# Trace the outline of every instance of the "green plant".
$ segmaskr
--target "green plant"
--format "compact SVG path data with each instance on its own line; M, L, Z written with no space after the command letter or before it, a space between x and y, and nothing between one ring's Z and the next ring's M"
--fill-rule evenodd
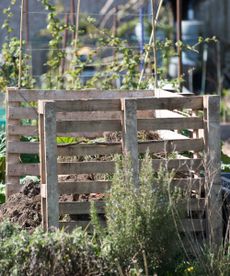
M133 182L133 175L130 162L127 158L122 160L117 156L115 173L113 177L111 192L107 199L106 208L107 227L106 232L100 231L100 225L95 219L95 213L92 206L92 216L97 236L101 242L105 254L107 254L111 262L117 261L116 266L118 270L117 264L129 274L131 268L135 269L140 268L144 271L148 271L149 275L156 273L160 275L174 270L180 257L179 240L175 225L176 225L175 216L171 216L179 202L180 197L170 185L174 173L167 173L163 168L156 174L152 169L152 160L147 154L142 163L142 168L140 174L140 185L139 190L135 188Z
M87 275L103 275L107 268L105 260L100 255L100 248L88 234L79 228L75 229L70 235L61 231L56 231L48 233L44 233L41 229L36 229L32 234L26 231L21 230L16 226L15 226L6 222L0 224L0 272L1 276L10 275L74 275L78 276Z

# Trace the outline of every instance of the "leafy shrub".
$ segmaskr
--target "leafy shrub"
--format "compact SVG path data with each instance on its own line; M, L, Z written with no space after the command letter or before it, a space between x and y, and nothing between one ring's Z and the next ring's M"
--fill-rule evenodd
M0 225L0 275L45 275L102 275L107 269L104 261L100 256L100 249L96 243L90 237L87 233L78 228L71 234L69 234L59 231L49 233L45 233L40 229L38 229L32 234L26 231L22 231L17 227L6 222Z
M151 158L147 155L142 162L142 167L140 175L140 188L136 189L133 183L133 176L129 160L117 161L112 187L106 205L107 231L104 238L98 235L104 248L104 253L107 253L112 263L116 259L120 266L129 272L132 267L140 267L147 275L147 271L151 276L155 271L162 275L168 271L174 271L177 262L180 255L179 248L179 242L174 219L172 215L177 201L177 197L173 190L171 191L170 185L173 174L169 173L162 169L156 175L153 171ZM100 228L95 218L95 212L92 210L93 223L97 232L101 233Z

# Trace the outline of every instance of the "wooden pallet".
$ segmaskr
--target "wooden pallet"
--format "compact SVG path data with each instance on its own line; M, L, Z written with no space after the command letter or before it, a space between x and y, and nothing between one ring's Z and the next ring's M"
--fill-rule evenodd
M48 90L27 90L15 88L8 88L6 97L7 115L7 123L6 127L7 137L6 170L6 189L7 197L18 192L21 188L20 181L20 177L29 175L36 176L40 176L39 163L31 164L26 164L21 162L21 154L33 154L35 155L39 153L39 142L26 142L21 139L31 137L38 139L38 119L37 104L38 100L67 100L90 99L98 99L102 98L109 99L118 99L126 97L130 98L135 97L146 97L153 95L153 91L102 91L90 90L80 91ZM59 114L59 120L75 120L76 118L81 121L84 121L87 114L81 113L81 118L78 113L72 114L64 112ZM112 111L107 115L112 119L119 119L119 113ZM98 120L103 114L99 112L92 113L92 118ZM96 127L95 131L99 131ZM66 133L62 133L64 137Z
M59 195L71 193L106 193L111 185L110 181L105 180L72 182L58 182L58 175L81 174L112 174L114 170L114 161L109 161L57 162L58 156L76 156L113 155L119 153L130 154L134 173L134 184L138 186L138 176L141 163L138 157L148 149L153 154L178 152L177 159L152 159L153 169L158 170L163 164L169 170L173 169L188 176L181 179L175 178L173 184L187 190L196 190L198 198L190 199L188 207L189 213L199 212L203 215L196 219L184 219L182 228L187 232L201 232L209 239L219 243L222 235L221 219L220 172L220 154L219 150L220 144L219 119L219 98L215 96L205 96L203 97L193 97L161 98L153 97L134 99L100 99L60 101L39 101L39 122L40 135L41 179L43 222L43 226L46 230L53 226L65 226L69 228L87 223L82 221L74 222L59 222L59 215L68 214L72 215L89 214L89 202L59 202ZM56 136L68 136L83 135L87 132L95 132L102 133L106 131L120 131L122 135L122 144L114 143L76 144L57 146ZM136 133L140 130L154 131L167 130L173 134L171 139L160 141L138 141ZM176 112L180 111L188 115L178 116L169 112L168 118L140 118L137 113L147 110L166 110ZM176 130L192 130L196 137L189 138L175 133ZM96 207L99 213L104 213L104 202L97 202ZM23 170L22 166L19 171L11 169L11 174L17 176ZM193 154L192 159L182 155L185 151ZM120 121L117 115L111 119L110 115L113 111L121 117ZM99 116L92 116L96 111ZM76 117L71 117L75 113ZM28 165L25 170L29 170Z

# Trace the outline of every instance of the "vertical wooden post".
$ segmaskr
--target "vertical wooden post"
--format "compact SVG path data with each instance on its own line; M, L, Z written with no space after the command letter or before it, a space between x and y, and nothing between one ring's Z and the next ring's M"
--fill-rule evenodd
M133 172L133 178L134 184L137 189L139 188L139 167L138 150L137 129L137 104L135 99L121 99L122 111L122 136L123 138L122 143L123 153L130 156Z
M20 185L20 180L18 176L11 176L8 169L9 165L15 165L20 163L20 154L15 154L11 153L10 154L8 150L6 150L6 196L7 198L11 195L20 191L21 186ZM9 118L9 108L18 107L20 103L16 102L13 102L9 101L9 93L16 90L16 88L9 88L7 89L6 98L6 104L7 102L6 111L7 115L6 116L7 120L6 131L7 144L6 146L8 149L8 143L11 142L16 142L20 141L20 136L18 135L10 135L8 130L9 126L17 126L21 123L20 122L19 120L13 120Z
M183 70L182 55L182 48L180 44L182 40L182 0L177 0L177 32L178 54L178 79L180 80L183 74ZM180 83L180 90L182 93L182 86Z
M44 102L43 111L43 115L38 118L42 121L39 122L40 128L40 144L41 164L41 169L42 181L46 182L40 184L45 184L45 192L46 200L42 199L42 214L46 214L46 216L43 220L43 226L47 231L52 227L59 227L59 195L58 188L57 165L57 155L56 132L56 120L55 103L51 101L49 102ZM41 105L43 102L38 103Z
M38 108L39 114L38 118L39 136L39 147L40 167L40 178L41 198L41 206L42 222L42 226L45 231L46 229L47 220L46 205L46 177L45 154L45 150L44 131L44 118L43 103L44 102L40 101L38 103Z
M221 151L220 128L220 98L217 96L204 96L205 126L205 131L206 161L205 167L206 173L206 186L207 208L208 236L210 244L215 247L221 245L222 239L222 207L221 184Z

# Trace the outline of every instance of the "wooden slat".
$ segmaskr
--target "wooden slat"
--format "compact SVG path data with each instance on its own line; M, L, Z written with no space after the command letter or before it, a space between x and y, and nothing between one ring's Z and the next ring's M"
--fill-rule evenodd
M8 142L8 149L7 149L9 153L27 154L38 154L39 152L39 143L37 142Z
M206 220L204 219L183 219L180 221L182 222L177 225L178 229L182 232L188 232L186 233L193 232L204 232L205 230ZM92 226L90 221L88 220L84 221L71 221L65 222L61 221L59 222L60 228L61 229L65 228L64 229L64 230L69 232L73 231L76 227L82 227L83 229L87 229L87 231L91 231L92 230ZM100 223L102 227L106 227L106 221L104 220L100 220Z
M68 214L89 214L90 212L90 202L60 202L59 205L60 213L61 215ZM205 200L203 199L192 199L188 202L186 203L187 207L190 211L203 211L205 208ZM103 201L96 201L95 204L96 209L99 214L104 214L105 210L104 211L105 202Z
M199 199L195 198L188 198L183 201L183 205L185 209L185 210L190 211L201 211L203 212L207 206L206 205L205 199L203 198Z
M61 156L71 156L75 155L79 156L94 155L103 155L116 154L121 154L122 151L120 143L111 143L109 144L103 143L99 144L78 144L62 145L58 145L58 155Z
M8 125L8 131L9 135L28 136L38 136L38 127L36 126L16 126ZM93 138L98 137L103 135L103 131L99 132L95 131L96 132L83 132L65 133L58 133L58 136L65 137L74 136L72 137L80 136L84 136L89 138Z
M181 223L178 224L178 229L182 232L188 232L186 233L193 232L204 232L205 230L206 220L204 219L183 219L182 218ZM91 222L86 220L87 221L79 221L59 222L60 228L61 229L65 228L64 229L64 230L69 232L73 231L76 227L82 227L83 229L87 229L87 231L91 231L92 229L92 227ZM100 223L102 227L106 227L106 221L102 220L100 220Z
M172 118L152 119L139 119L137 123L138 129L139 130L164 130L171 129L175 130L188 129L202 129L204 124L203 125L203 121L201 118L191 117L189 118Z
M172 180L171 185L173 187L178 187L185 191L189 191L190 192L191 190L200 191L200 189L204 187L205 183L205 178L187 178L189 179L181 178L176 178Z
M38 117L37 108L27 107L19 107L15 108L11 107L9 110L8 119L37 119Z
M204 232L205 230L206 224L206 220L204 219L183 219L179 225L178 223L178 228L179 228L181 232Z
M87 162L65 163L58 163L58 173L61 175L70 174L105 173L113 173L114 171L115 165L114 161L91 161ZM203 159L183 159L167 160L155 159L152 161L153 165L153 169L157 171L161 168L166 168L170 170L175 169L175 171L181 172L193 170L198 170L203 168ZM9 164L8 169L10 175L15 176L32 175L39 176L39 164L17 164L13 165Z
M179 109L189 109L198 110L203 108L203 97L201 96L191 96L187 97L173 97L175 98L170 97L158 98L154 97L148 98L138 99L137 102L137 109L139 110L154 109L166 109L170 110Z
M115 163L114 161L88 161L90 162L86 162L66 163L59 163L58 166L58 174L62 175L75 174L81 174L100 173L114 173Z
M72 232L76 227L80 227L84 229L87 229L87 232L91 232L93 229L91 222L88 220L82 221L84 220L80 220L75 221L70 221L66 222L60 221L59 224L60 229L63 229L68 232ZM106 225L106 221L101 219L99 219L100 225L103 227L107 226Z
M114 91L107 91L89 90L85 91L81 90L82 91L50 90L30 90L10 88L8 90L9 102L28 102L42 100L71 100L76 99L74 100L83 99L103 99L101 98L110 99L116 98L118 99L128 97L128 98L132 97L133 98L147 97L153 96L153 90L133 91L122 91L118 90Z
M27 136L38 136L38 127L36 126L20 126L8 125L8 131L9 135Z
M152 159L153 169L157 171L162 168L162 169L166 169L170 170L174 169L176 173L177 172L183 172L187 171L188 172L192 170L201 170L203 167L203 159L172 159L168 160L164 159Z
M132 173L133 171L133 183L138 190L139 186L139 167L138 150L137 129L137 105L135 100L129 99L123 99L121 100L122 108L122 133L123 137L122 142L122 150L124 154L130 158Z
M204 143L203 138L199 139L185 139L158 141L139 142L138 146L139 148L139 152L141 153L145 153L148 148L150 153L166 153L164 152L170 153L176 151L180 152L187 151L202 151L204 148Z
M79 194L98 193L103 193L108 192L111 186L111 181L81 181L77 182L61 182L57 185L59 185L59 193L62 194Z
M64 133L68 134L69 133L74 133L91 132L95 132L114 131L120 131L121 129L121 122L118 120L102 120L98 121L88 121L90 122L82 121L71 121L61 122L57 122L57 131L58 135Z
M12 165L14 164L9 164L8 167L9 174L12 176L24 176L29 175L38 176L40 175L39 168L39 164L18 164Z
M58 202L59 198L58 187L57 159L56 133L55 103L54 102L50 102L45 106L44 115L44 129L43 127L44 134L41 135L44 137L44 147L45 151L44 152L45 172L41 173L45 175L46 191L46 225L44 230L49 230L53 227L58 228L59 226L59 206ZM43 158L42 161L43 163Z
M221 170L221 150L220 127L220 96L208 96L208 95L203 98L204 99L205 117L205 129L204 134L205 134L206 158L206 173L209 178L207 182L206 190L208 205L207 219L208 221L208 236L210 243L214 248L222 244L222 231L223 227L222 222L222 209L223 201L222 203Z
M65 112L58 112L57 115L57 121L75 120L80 121L96 120L109 119L120 119L120 111L111 111L108 109L110 111L95 111L79 112L75 112L70 109L70 108ZM8 119L32 119L36 120L38 119L38 115L37 108L31 107L19 107L15 108L9 108L9 112ZM103 108L100 109L103 110Z
M59 205L60 213L61 215L68 214L89 214L90 212L90 202L60 202ZM96 209L99 214L104 214L104 209L105 203L102 201L96 201L95 204Z
M119 99L90 99L92 100L84 99L86 100L81 100L75 101L77 100L65 101L57 101L55 102L56 112L69 112L71 109L71 112L90 111L120 111L121 109L121 104Z

